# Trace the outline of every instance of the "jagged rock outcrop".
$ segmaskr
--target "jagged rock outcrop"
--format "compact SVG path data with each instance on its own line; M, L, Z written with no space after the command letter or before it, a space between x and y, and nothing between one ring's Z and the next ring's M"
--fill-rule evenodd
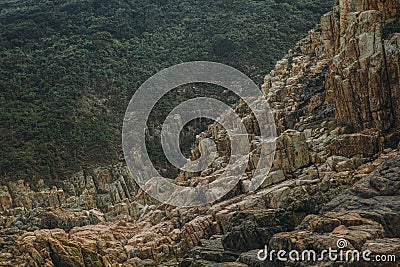
M393 255L400 259L400 230L398 226L400 222L400 157L398 156L387 161L377 170L367 177L363 178L350 189L344 192L323 207L320 214L307 216L294 232L280 233L272 237L269 242L269 247L276 250L285 249L289 250L294 249L300 250L307 248L320 252L324 248L335 247L331 245L341 238L346 239L349 243L346 249L356 249L361 252L370 249L374 255ZM358 266L396 266L394 262L375 263L365 262L357 262ZM322 266L336 266L332 262ZM329 258L324 260L329 262Z
M53 187L48 188L41 179L37 184L25 182L21 180L16 182L9 182L7 186L0 187L0 207L3 216L19 216L27 212L37 209L49 207L59 207L65 209L77 211L98 209L112 219L115 209L121 209L120 205L127 205L125 213L121 212L120 214L128 215L132 215L136 212L134 203L133 203L138 192L138 187L135 183L126 166L120 165L94 169L91 173L87 171L83 171L76 174L71 179L56 183ZM127 207L131 203L131 207Z
M342 125L348 125L354 131L372 128L378 128L384 131L400 125L399 102L400 83L399 76L399 51L400 34L392 34L385 41L384 28L386 23L398 18L400 3L395 0L391 1L371 0L365 1L341 0L339 6L322 18L322 36L324 43L324 51L330 60L329 71L325 84L327 90L331 91L335 102L337 122Z
M138 192L138 188L126 167L122 165L117 165L99 168L90 171L81 171L69 179L61 182L48 189L41 179L37 184L28 183L23 181L11 182L0 188L0 244L3 252L0 256L0 264L7 264L2 259L2 255L7 259L9 255L13 255L14 246L20 236L27 231L38 231L42 229L56 229L68 232L73 228L88 225L94 225L112 220L119 216L130 216L137 219L147 209L145 203L136 203L135 198ZM32 266L30 262L27 266ZM41 263L36 263L41 267Z
M399 187L398 182L399 140L397 131L400 121L399 53L400 35L386 30L385 25L399 19L399 0L341 0L332 12L322 17L321 24L283 58L266 78L262 89L274 113L278 130L277 149L271 171L259 189L252 193L251 183L263 143L258 137L259 129L254 117L243 102L235 108L249 133L252 151L246 173L235 188L223 199L205 207L191 208L177 208L159 204L139 189L124 165L81 172L67 181L48 189L44 184L29 185L24 182L11 183L0 188L0 264L19 266L172 266L220 266L277 266L278 262L268 263L257 260L257 251L267 244L274 248L304 248L316 243L318 248L335 242L338 237L346 237L353 247L378 253L398 254L399 240ZM200 158L199 144L202 138L213 138L218 146L218 157L201 173L181 173L177 180L179 184L191 186L216 180L228 165L230 149L230 141L220 124L211 124L206 132L198 136L192 159ZM357 182L353 188L342 193Z
M399 143L398 134L399 57L399 34L385 31L386 24L399 19L399 1L348 1L342 0L333 11L322 18L320 30L310 32L309 37L299 43L299 48L291 51L266 78L263 89L275 113L278 129L282 134L289 128L304 132L309 149L311 167L300 168L303 173L315 178L317 185L309 192L316 197L303 202L304 187L293 188L289 195L281 194L283 206L295 211L298 220L296 225L313 221L314 215L310 215L301 223L301 212L318 214L321 208L334 197L335 191L324 191L325 183L335 177L359 179L371 170L372 165L365 164L388 147L397 148ZM249 215L249 221L243 222L239 227L234 224L234 219L229 220L233 224L228 230L226 248L233 250L237 249L231 240L237 240L241 249L263 248L262 243L267 244L270 236L262 234L263 224ZM392 230L386 231L390 234L385 237L384 226L380 226L369 217L364 223L373 225L363 234L360 229L355 229L353 237L370 249L375 243L374 252L397 252L388 244L398 247L397 240L390 235ZM250 266L277 266L278 262L268 263L258 261L256 257L258 250L240 255L239 261ZM298 239L289 233L288 238L274 248L279 250L282 246L290 251L289 241L291 237L300 242L304 237L310 243L298 245L303 249L317 241L315 232L306 236L299 234ZM391 212L397 204L394 200L390 208L381 206L391 214L382 216L397 226L397 211ZM280 170L270 173L273 180L282 181L285 175L281 166ZM317 220L319 227L339 226L337 221ZM351 202L346 203L344 194L337 198L337 202L345 201L340 207L344 211ZM242 240L253 241L249 247ZM366 209L375 210L375 205L369 205ZM299 172L293 171L292 176L299 177ZM391 193L398 195L396 185ZM334 239L321 239L327 244ZM377 206L376 217L381 217L380 212ZM371 181L380 180L372 175ZM386 161L384 156L376 162ZM397 169L389 163L389 169ZM390 189L392 185L381 185ZM348 172L359 168L356 173ZM277 160L282 157L277 153ZM272 224L269 229L273 232ZM279 233L272 240L279 237ZM318 131L324 134L318 135Z

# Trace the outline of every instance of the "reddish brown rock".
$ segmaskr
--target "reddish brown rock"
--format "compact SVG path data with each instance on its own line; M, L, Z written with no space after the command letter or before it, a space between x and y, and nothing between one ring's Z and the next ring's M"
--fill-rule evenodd
M323 17L322 21L323 37L326 52L331 58L328 77L325 83L326 89L333 92L336 109L336 117L339 124L344 125L349 125L356 130L371 128L377 128L387 130L399 124L398 110L399 80L398 66L399 50L394 50L397 46L399 36L394 35L390 41L385 40L383 34L384 23L395 19L399 10L399 3L395 1L359 1L343 0L333 12Z

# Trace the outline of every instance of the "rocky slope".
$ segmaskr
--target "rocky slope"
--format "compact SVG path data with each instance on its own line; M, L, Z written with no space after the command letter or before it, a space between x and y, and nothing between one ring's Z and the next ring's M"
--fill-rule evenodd
M400 80L399 76L400 30L389 26L399 20L400 4L399 0L341 0L332 12L322 17L320 26L315 29L280 61L266 79L262 89L274 112L278 129L277 150L271 171L258 191L251 192L250 185L263 143L257 138L258 130L256 121L243 103L236 108L252 137L252 153L246 174L235 189L224 199L210 206L186 209L160 205L138 189L124 164L79 173L70 180L49 189L44 184L28 185L23 182L12 182L0 189L1 228L0 233L0 265L9 266L176 266L279 266L279 262L259 262L256 253L266 245L274 249L299 249L312 248L318 250L335 245L338 238L346 238L350 247L364 251L368 249L374 253L395 255L400 259L399 205L400 201L399 130ZM228 140L221 126L214 124L197 139L210 137L217 141L219 156L204 172L196 174L181 173L177 181L184 184L206 183L218 179L229 158ZM357 264L330 262L325 258L314 266L335 266ZM311 263L288 262L287 265L310 267ZM199 157L199 149L193 151L193 159Z

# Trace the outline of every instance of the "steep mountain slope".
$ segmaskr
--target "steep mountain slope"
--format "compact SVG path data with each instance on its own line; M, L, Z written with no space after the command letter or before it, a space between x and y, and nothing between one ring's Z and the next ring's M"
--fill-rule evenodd
M337 249L337 239L344 238L348 243L348 248L400 257L399 209L400 193L398 100L400 79L399 73L400 43L399 22L400 2L395 0L343 0L321 19L321 25L313 30L280 60L265 79L263 91L273 109L279 134L274 162L270 173L262 173L267 179L255 193L249 190L263 141L257 139L256 121L241 103L237 106L250 133L254 133L254 146L247 171L238 185L226 198L209 206L185 209L161 205L138 189L129 173L122 164L79 173L51 190L44 183L34 187L22 181L9 183L1 189L1 260L3 265L22 266L195 266L280 266L280 261L264 262L257 259L257 252L266 245L271 249L314 249L319 252L330 247ZM218 178L228 155L222 152L209 169L197 175L182 173L177 181L190 185L209 182ZM325 257L321 262L285 262L285 266L397 266L399 262L334 262ZM220 125L212 124L201 136L216 139L218 146L226 146L227 142Z
M0 2L0 97L0 168L3 181L20 177L30 180L37 178L65 178L83 167L119 161L120 137L123 114L131 96L141 83L161 69L183 62L197 60L219 61L237 67L260 83L264 72L273 67L274 61L278 58L316 23L319 16L328 10L332 0L260 1L210 1L177 1L153 0L139 1L115 0L109 1L87 0L82 1L72 0L21 0ZM150 143L154 160L160 169L166 167L166 160L161 154L158 144ZM163 100L160 106L175 107L172 97Z

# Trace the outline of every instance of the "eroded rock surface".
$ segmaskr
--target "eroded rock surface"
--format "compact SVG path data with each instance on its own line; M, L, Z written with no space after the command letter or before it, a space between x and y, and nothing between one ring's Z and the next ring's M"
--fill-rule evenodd
M399 56L400 34L386 31L385 25L399 19L400 3L396 0L341 0L332 12L322 17L321 24L314 29L287 54L266 77L262 89L274 113L278 132L277 149L271 171L260 174L266 178L258 190L252 191L252 180L259 161L260 151L263 145L256 120L243 102L236 109L248 131L252 150L246 172L236 187L224 198L208 206L193 208L177 208L160 204L138 188L124 164L80 172L66 181L50 187L41 183L13 182L0 187L0 265L9 266L179 266L278 266L279 262L259 262L256 253L266 245L276 249L333 247L338 238L347 238L350 247L375 253L399 255L399 180L399 131L400 115ZM209 138L215 139L218 149L218 157L201 173L180 173L176 183L190 186L209 183L219 178L229 162L230 142L225 130L218 124L211 124L207 130L198 136L192 159L200 158L200 139ZM336 266L326 261L315 266Z
M337 249L336 241L343 238L349 242L345 249L356 249L361 252L369 249L376 255L394 255L397 259L400 255L400 228L398 227L400 220L400 155L384 163L380 168L358 182L350 189L345 191L324 206L320 214L307 216L293 232L279 233L272 237L268 243L271 250L285 249L289 251L293 249L297 250L312 249L320 253L324 249L332 248ZM396 266L394 262L372 263L363 261L353 266ZM325 257L325 266L337 266ZM305 262L302 266L308 266Z

